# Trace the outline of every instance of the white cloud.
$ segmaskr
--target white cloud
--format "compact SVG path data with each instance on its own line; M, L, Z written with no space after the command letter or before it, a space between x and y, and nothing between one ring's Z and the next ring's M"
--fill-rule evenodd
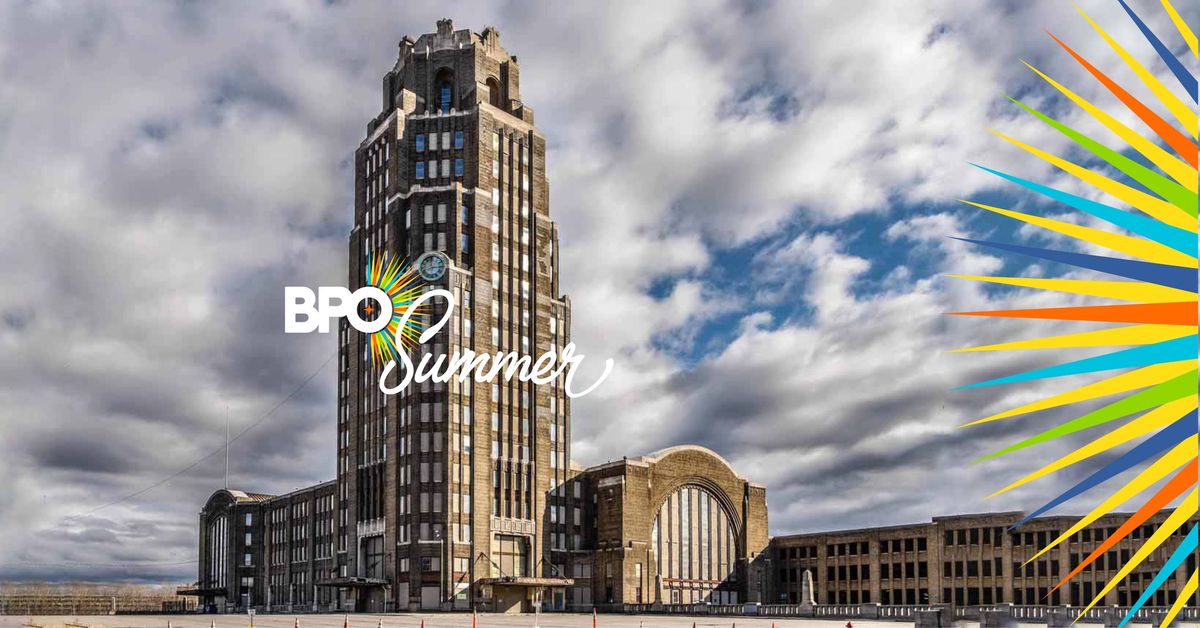
M985 133L994 126L1048 149L1065 147L1063 138L1004 103L1003 92L1023 93L1032 79L1017 60L1025 55L1091 99L1099 92L1041 32L1048 26L1092 59L1112 56L1067 5L944 1L922 4L769 3L674 2L507 5L480 2L454 5L457 27L499 26L506 46L521 57L523 92L548 140L553 214L561 224L563 285L574 301L574 338L588 356L617 358L617 370L599 392L575 404L575 456L591 463L694 437L718 448L754 478L769 482L777 530L862 521L854 507L887 485L912 497L889 517L911 519L977 502L978 488L960 483L931 490L940 469L976 450L948 426L1004 402L998 394L971 399L938 394L963 376L963 361L940 353L984 333L1009 338L1023 329L1008 321L982 327L943 317L941 311L1004 305L969 284L950 282L902 264L885 271L882 294L862 295L854 288L877 267L868 254L848 254L830 227L864 212L895 217L887 234L895 246L925 247L946 271L989 272L998 260L934 235L965 232L941 204L999 183L965 165L970 159L1035 177L1048 171ZM227 403L236 429L264 414L333 353L333 338L285 338L278 328L278 294L285 283L326 284L342 279L351 185L348 159L378 106L379 76L392 65L399 37L429 31L446 7L436 3L153 4L137 6L41 2L0 6L0 175L0 485L0 556L148 560L192 556L194 512L221 475L215 460L140 498L64 524L63 518L146 486L220 446ZM329 370L235 447L235 483L252 479L256 490L285 490L333 475L334 374ZM720 277L720 255L739 245L759 248L754 279ZM134 577L129 571L70 570L0 566L9 576ZM1087 7L1123 41L1137 40L1126 19L1108 4ZM729 319L729 345L697 352L702 326ZM785 299L810 303L814 318L787 320L763 312ZM1071 124L1112 141L1076 111L1036 97ZM1025 361L984 357L969 361L991 371ZM896 215L928 204L930 216ZM184 567L162 577L190 578ZM795 238L778 237L807 224Z

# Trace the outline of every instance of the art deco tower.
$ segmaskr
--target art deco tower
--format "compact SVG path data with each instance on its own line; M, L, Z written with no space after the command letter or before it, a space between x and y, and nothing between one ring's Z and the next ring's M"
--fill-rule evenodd
M518 595L515 586L490 586L501 581L553 586L568 563L570 545L579 543L578 514L567 521L569 459L570 407L559 381L543 386L497 378L494 383L426 383L391 397L381 394L364 335L344 325L340 331L338 438L338 581L353 589L361 610L453 607L464 608L486 596ZM514 351L535 357L568 343L571 303L558 292L557 230L549 214L544 138L534 125L533 111L521 101L517 58L501 48L497 30L454 30L450 20L441 20L435 33L401 39L396 66L382 80L382 112L367 124L367 135L355 153L355 223L349 239L349 288L361 287L368 254L398 256L412 262L430 250L444 254L449 269L434 283L451 291L460 305L446 329L412 355L415 363L424 351L451 354L457 348L484 354Z

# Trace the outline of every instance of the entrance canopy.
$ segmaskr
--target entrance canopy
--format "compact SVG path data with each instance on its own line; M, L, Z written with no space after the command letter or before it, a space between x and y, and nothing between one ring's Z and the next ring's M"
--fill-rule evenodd
M359 587L364 588L386 586L390 584L386 579L349 576L344 577L337 577L326 580L317 581L315 586L326 587L351 588Z
M480 580L480 584L485 584L505 586L559 587L570 586L574 585L574 580L567 578L545 577L511 576L486 578Z

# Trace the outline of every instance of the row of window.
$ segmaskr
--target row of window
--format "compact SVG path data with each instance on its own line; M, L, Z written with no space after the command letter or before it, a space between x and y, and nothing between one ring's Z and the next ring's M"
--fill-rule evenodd
M995 558L990 560L977 561L973 560L963 561L947 561L943 563L943 577L976 577L981 575L986 577L1003 575L1002 558Z
M1003 526L967 529L949 530L944 531L944 545L948 546L963 545L1002 545L1004 530Z
M439 160L420 161L416 162L414 168L414 175L415 179L422 180L427 178L432 179L443 177L462 177L464 172L464 162L462 158L453 158L453 174L450 169L451 159L444 159L440 160L441 168L441 174L439 175Z
M414 140L416 152L435 151L441 149L460 149L464 147L464 134L463 130L455 130L453 133L453 144L451 144L451 131L423 133L416 134Z

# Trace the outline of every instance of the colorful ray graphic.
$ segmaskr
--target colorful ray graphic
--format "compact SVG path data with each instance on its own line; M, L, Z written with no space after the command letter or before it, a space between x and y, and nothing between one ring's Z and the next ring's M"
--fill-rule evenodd
M1093 331L969 348L960 351L982 351L1113 347L1109 352L963 386L969 389L1086 374L1108 378L967 423L975 425L1084 402L1108 403L984 457L986 461L1089 429L1107 432L1068 454L1003 487L993 495L1004 493L1072 466L1093 463L1083 480L1027 515L1017 526L1090 491L1102 495L1098 505L1029 560L1045 555L1106 514L1136 504L1134 512L1090 554L1081 558L1052 590L1062 587L1124 539L1136 539L1134 552L1080 613L1080 617L1140 565L1162 564L1120 622L1124 627L1197 549L1198 476L1197 365L1197 77L1171 50L1188 50L1181 56L1198 59L1197 37L1168 0L1161 0L1171 37L1162 40L1124 0L1116 0L1145 40L1124 46L1081 10L1081 15L1153 97L1144 102L1058 37L1050 37L1113 97L1122 118L1141 122L1136 130L1031 65L1025 64L1052 88L1122 140L1113 148L1016 99L1014 104L1074 142L1077 162L1052 154L1001 133L996 135L1093 189L1085 197L981 166L984 170L1053 205L1054 212L1068 208L1080 213L1079 221L1067 222L972 202L973 206L1077 241L1076 251L1047 249L1002 242L965 240L975 245L1107 276L1103 279L955 276L970 280L1112 300L1091 305L1023 310L952 312L957 315L1092 322L1106 325ZM1167 627L1196 592L1199 575L1193 560L1185 583L1161 623ZM1166 518L1147 539L1134 532L1156 515ZM1145 65L1135 57L1134 47L1152 62ZM1166 68L1157 74L1147 66Z
M384 291L391 299L391 321L387 327L370 335L370 351L373 365L380 368L389 360L399 360L399 351L407 351L418 344L420 334L428 326L428 314L423 311L425 304L416 309L404 329L400 329L401 320L413 303L423 293L424 285L417 271L406 262L398 259L389 260L387 256L368 256L365 278L366 285L374 286Z

